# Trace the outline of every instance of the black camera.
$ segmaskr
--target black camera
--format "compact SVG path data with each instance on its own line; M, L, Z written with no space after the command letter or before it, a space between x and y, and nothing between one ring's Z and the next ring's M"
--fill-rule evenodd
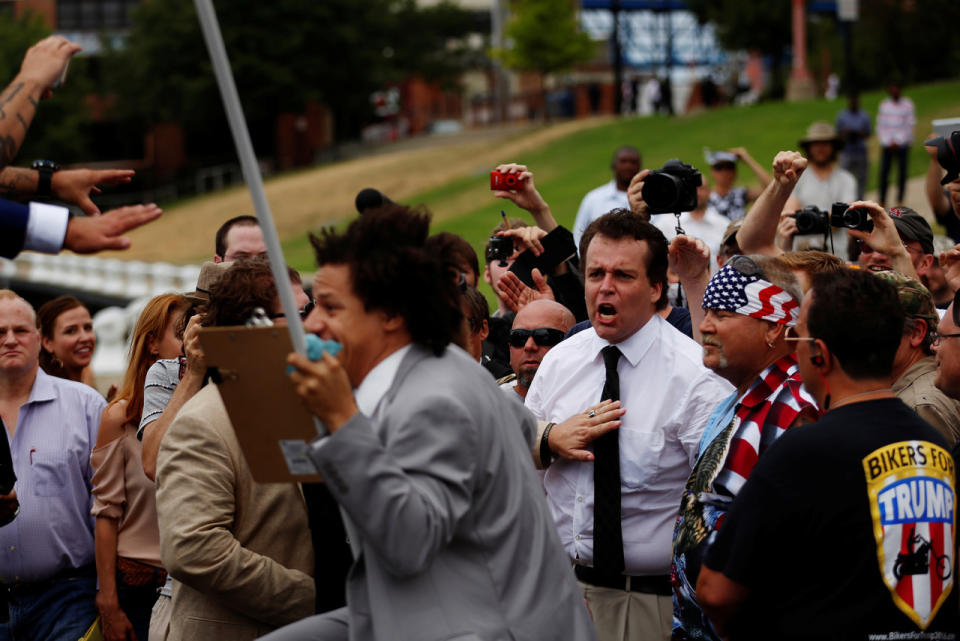
M695 168L676 159L671 159L665 163L662 169L651 171L644 181L644 185L642 189L642 198L647 205L651 214L676 213L691 211L697 208L697 189L702 183L701 173Z
M493 236L489 238L486 253L487 262L499 261L499 266L503 267L507 265L507 261L514 252L514 242L512 238L508 236Z
M960 131L953 131L947 136L942 136L929 140L924 143L925 146L934 146L937 150L937 161L946 172L946 174L939 184L944 185L960 177Z
M791 216L796 220L798 235L821 234L827 234L831 227L854 229L869 232L873 230L873 223L866 209L858 208L850 208L847 203L837 202L832 205L829 213L814 206L809 206L795 212Z

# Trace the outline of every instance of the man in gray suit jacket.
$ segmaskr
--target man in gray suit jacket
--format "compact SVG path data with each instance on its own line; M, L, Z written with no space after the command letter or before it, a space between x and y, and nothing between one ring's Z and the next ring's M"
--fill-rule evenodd
M461 349L448 344L462 321L456 285L423 249L430 217L397 205L358 219L342 234L329 229L312 239L319 264L313 291L317 303L306 323L307 330L342 344L342 352L313 363L294 354L289 358L296 370L291 376L303 401L325 424L331 435L312 442L310 455L356 529L360 552L347 581L348 608L293 624L266 637L275 640L312 639L391 640L506 640L595 639L592 624L551 520L540 483L529 460L535 422L518 401L501 393L489 375Z

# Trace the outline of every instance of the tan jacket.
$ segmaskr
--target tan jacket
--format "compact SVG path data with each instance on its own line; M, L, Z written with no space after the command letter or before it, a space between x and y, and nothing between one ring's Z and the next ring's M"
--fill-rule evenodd
M948 397L933 384L936 374L936 363L934 357L928 356L918 361L894 382L892 389L894 394L921 417L943 434L952 447L960 437L960 403Z
M235 641L252 640L280 626L291 623L314 613L313 553L304 500L296 484L260 484L254 483L216 387L209 384L183 407L162 441L157 465L157 502L163 563L175 580L168 641L186 641L228 639Z

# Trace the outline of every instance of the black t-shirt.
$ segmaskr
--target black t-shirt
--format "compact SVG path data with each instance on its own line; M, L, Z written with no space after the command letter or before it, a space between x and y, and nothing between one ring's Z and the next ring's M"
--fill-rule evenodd
M831 411L817 423L788 430L759 461L737 497L706 558L706 565L751 590L730 631L730 639L956 639L958 594L953 582L955 481L953 460L944 437L896 398L850 404Z

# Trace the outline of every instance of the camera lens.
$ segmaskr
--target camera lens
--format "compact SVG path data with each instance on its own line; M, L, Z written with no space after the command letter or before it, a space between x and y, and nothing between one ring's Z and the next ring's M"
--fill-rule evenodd
M843 226L848 228L862 230L866 228L867 224L870 220L869 216L866 210L858 208L853 208L845 211L842 218Z
M642 192L642 197L652 211L673 211L678 200L681 185L678 179L666 173L651 172L645 180Z
M821 211L815 207L809 207L795 212L794 216L797 226L797 234L800 235L824 233L829 227L826 213Z

